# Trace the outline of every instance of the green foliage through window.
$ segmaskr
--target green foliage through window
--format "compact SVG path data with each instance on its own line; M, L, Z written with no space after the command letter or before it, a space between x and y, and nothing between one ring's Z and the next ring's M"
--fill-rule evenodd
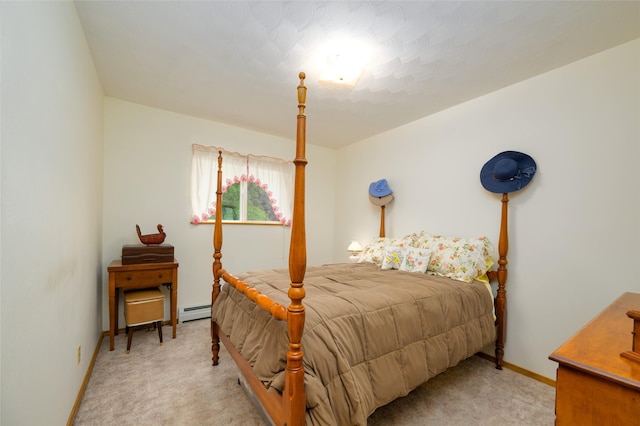
M240 183L236 183L227 187L227 191L223 195L222 199L223 215L223 220L238 221L240 220ZM215 221L215 215L210 218Z
M263 189L259 186L252 182L247 182L247 221L276 221L278 220L272 207L269 198Z
M223 195L222 202L223 214L222 219L226 221L248 221L271 222L278 222L277 216L273 209L268 196L261 187L252 182L245 181L232 184L227 187L226 191ZM209 220L215 220L215 216L211 216Z

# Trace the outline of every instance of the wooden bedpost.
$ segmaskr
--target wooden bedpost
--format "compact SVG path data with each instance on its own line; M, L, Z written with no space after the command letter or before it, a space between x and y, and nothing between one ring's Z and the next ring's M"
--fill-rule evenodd
M222 255L221 250L223 238L222 231L222 151L218 151L218 158L217 184L216 197L216 214L213 238L214 252L213 257L214 259L212 267L214 279L212 291L211 308L212 308L220 292L220 276L219 272L222 268L221 259ZM216 327L213 316L211 317L212 359L213 365L218 365L220 345Z
M381 208L381 215L380 228L379 237L383 238L384 236L385 238L385 205L382 205Z
M285 372L285 385L283 396L284 421L287 426L301 426L305 424L306 401L304 382L303 354L301 340L304 327L305 309L302 303L305 293L303 281L306 270L305 200L305 167L307 163L305 156L306 132L306 118L305 114L306 90L304 83L305 73L299 72L300 83L298 87L298 105L296 146L294 200L289 259L289 270L291 281L290 288L288 293L291 303L288 309L287 321L289 338L289 349L287 353L287 364Z
M498 288L495 303L497 332L496 341L495 353L496 359L496 368L501 370L503 365L504 349L506 341L507 300L506 297L507 266L508 238L508 204L509 200L507 192L502 194L502 206L500 232L498 249L499 255L497 275L498 283Z

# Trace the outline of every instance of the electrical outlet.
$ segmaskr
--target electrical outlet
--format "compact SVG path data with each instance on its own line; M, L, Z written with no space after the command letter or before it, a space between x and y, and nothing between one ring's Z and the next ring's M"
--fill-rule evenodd
M79 365L81 361L81 345L78 345L77 348L77 365Z

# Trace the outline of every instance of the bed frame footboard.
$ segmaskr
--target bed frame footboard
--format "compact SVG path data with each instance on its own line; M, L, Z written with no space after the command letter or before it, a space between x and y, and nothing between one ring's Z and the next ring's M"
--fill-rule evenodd
M222 333L213 316L211 320L212 358L213 365L217 365L219 361L220 341L222 341L241 371L247 383L273 422L278 425L301 426L305 424L306 410L306 396L304 385L303 351L301 341L304 328L305 308L302 302L305 296L304 279L306 268L305 194L306 138L306 117L305 113L306 89L304 84L305 74L301 72L299 76L300 82L297 88L298 94L298 105L295 166L294 200L289 257L289 270L291 282L288 294L291 303L287 308L277 303L223 269L221 261L222 233L222 214L216 214L213 242L214 246L212 308L220 292L220 279L224 279L227 283L250 299L277 319L286 321L289 335L289 348L286 355L285 383L283 393L269 392L253 373L251 367L234 347L229 338ZM222 212L222 153L219 151L216 198L216 212Z

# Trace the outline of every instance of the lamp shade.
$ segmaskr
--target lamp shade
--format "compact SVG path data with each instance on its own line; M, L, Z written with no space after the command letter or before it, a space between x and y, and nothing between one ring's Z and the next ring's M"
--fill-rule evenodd
M353 252L358 252L363 250L362 246L358 243L360 242L354 240L354 241L351 242L347 249L348 251Z

